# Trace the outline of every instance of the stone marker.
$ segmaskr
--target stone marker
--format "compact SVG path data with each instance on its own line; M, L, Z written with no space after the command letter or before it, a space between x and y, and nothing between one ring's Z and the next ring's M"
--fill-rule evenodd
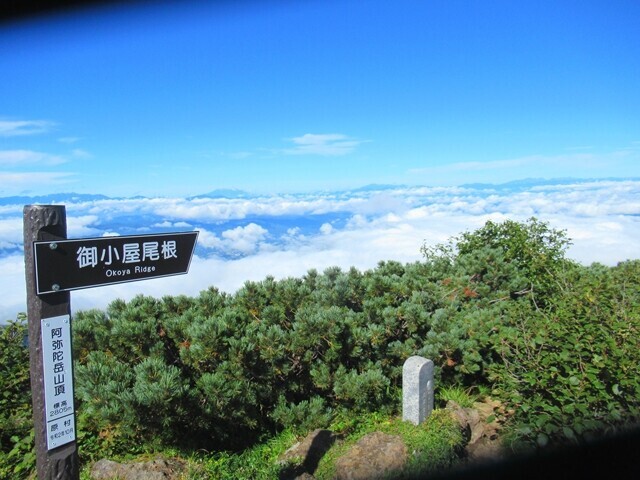
M434 405L434 364L431 360L418 356L411 356L405 362L403 368L403 378L402 382L403 396L403 420L412 422L414 425L418 425L425 421L430 415Z

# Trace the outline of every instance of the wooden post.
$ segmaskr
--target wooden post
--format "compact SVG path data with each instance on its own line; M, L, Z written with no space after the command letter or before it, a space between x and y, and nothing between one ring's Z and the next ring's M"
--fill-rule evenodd
M50 241L67 239L66 211L64 206L38 206L26 205L23 212L25 268L27 297L27 308L29 335L30 369L37 471L38 480L79 480L79 464L76 440L50 450L47 445L47 428L45 406L45 388L42 339L42 320L70 314L70 292L59 292L40 295L36 295L35 274L35 261L33 247L33 241Z

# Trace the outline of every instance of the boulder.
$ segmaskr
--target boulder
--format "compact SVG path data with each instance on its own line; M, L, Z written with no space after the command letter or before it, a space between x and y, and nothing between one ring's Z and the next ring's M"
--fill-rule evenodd
M281 455L278 459L278 463L282 465L291 464L288 469L283 472L282 477L300 480L313 478L310 474L314 473L321 459L334 443L336 439L336 435L329 430L317 429L310 433L301 441L296 443Z
M315 480L315 477L312 475L306 472L304 472L300 475L296 476L293 480Z
M105 459L99 461L94 464L91 470L90 475L92 480L175 480L179 479L185 466L183 462L175 459L171 460L161 458L157 458L153 460L144 462L120 463Z
M401 437L378 432L374 432L364 436L340 458L336 462L335 480L372 480L381 479L390 472L402 470L407 460L407 449Z
M449 401L446 407L458 421L467 441L465 450L467 461L491 461L504 459L504 452L499 441L499 433L505 414L504 409L500 402L487 398L484 402L475 402L472 408L461 408L455 401Z
M474 443L481 438L484 433L484 430L479 411L477 409L460 407L455 401L450 400L446 405L446 409L451 411L458 422L463 432L466 441L469 445Z

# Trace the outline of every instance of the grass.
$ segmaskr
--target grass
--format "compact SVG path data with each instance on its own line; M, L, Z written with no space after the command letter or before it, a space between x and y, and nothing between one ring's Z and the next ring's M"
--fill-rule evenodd
M444 407L449 400L454 401L462 408L472 408L474 403L479 401L489 393L480 388L477 388L477 393L472 393L472 388L465 389L456 385L450 386L439 386L436 397L439 403Z
M337 441L321 460L313 476L319 480L329 480L335 475L335 461L367 433L378 431L388 434L402 436L410 456L401 475L393 478L409 478L414 475L435 471L455 464L463 441L459 427L447 411L436 409L428 420L420 426L415 426L392 415L376 413L338 417L328 428L338 435L341 440ZM286 469L291 470L295 465L278 465L277 460L285 451L302 438L287 430L251 448L239 453L219 452L184 452L174 449L170 449L137 457L134 461L144 461L160 456L167 458L179 458L185 462L187 466L181 480L231 479L236 480L271 480L278 479ZM85 465L81 471L80 480L89 480L90 465ZM113 460L122 462L133 460L129 457Z
M366 415L358 418L351 427L351 432L346 435L345 440L336 445L323 457L314 475L319 480L327 480L334 477L336 460L367 433L378 431L388 434L401 436L409 453L409 457L402 474L393 478L404 478L419 474L436 471L454 465L458 458L458 452L464 442L458 425L446 410L434 410L428 420L420 426L416 426L397 417L374 414Z

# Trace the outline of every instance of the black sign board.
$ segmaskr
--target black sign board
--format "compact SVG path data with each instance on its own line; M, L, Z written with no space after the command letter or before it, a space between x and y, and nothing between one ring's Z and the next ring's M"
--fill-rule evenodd
M122 236L50 241L34 241L36 293L41 294L72 290L181 274L187 274L199 232L182 232L177 233L136 236Z

